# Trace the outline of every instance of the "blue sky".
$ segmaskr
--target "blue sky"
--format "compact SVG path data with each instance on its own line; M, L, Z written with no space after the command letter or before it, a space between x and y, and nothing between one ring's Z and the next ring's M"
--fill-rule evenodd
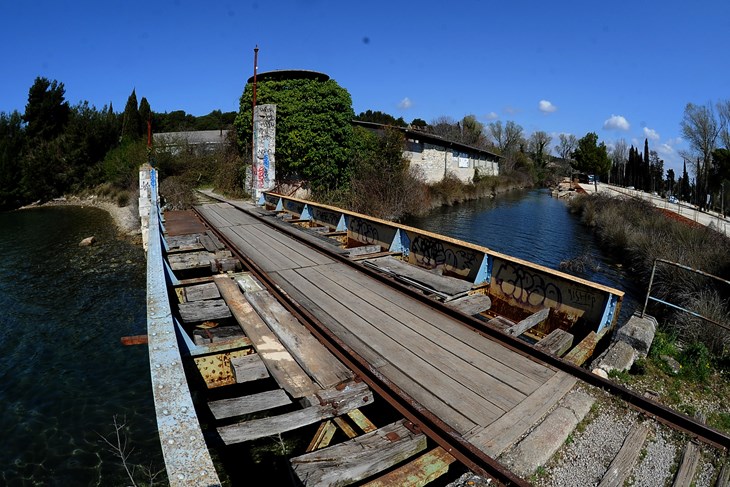
M378 109L409 121L447 116L457 119L471 113L484 123L512 120L523 126L527 135L538 129L552 134L571 133L580 137L593 130L610 146L619 137L642 147L645 137L665 161L665 166L681 170L679 151L687 147L680 137L680 123L686 103L705 103L730 98L730 65L729 60L730 2L724 1L511 1L384 1L258 0L253 2L172 0L37 1L15 2L4 0L0 5L0 36L5 66L0 81L0 111L24 110L28 91L37 75L64 82L67 100L74 104L85 99L99 108L110 102L120 112L133 88L159 112L181 109L198 116L216 109L235 111L246 80L253 72L253 46L259 45L259 72L278 69L306 69L325 72L351 93L355 112Z

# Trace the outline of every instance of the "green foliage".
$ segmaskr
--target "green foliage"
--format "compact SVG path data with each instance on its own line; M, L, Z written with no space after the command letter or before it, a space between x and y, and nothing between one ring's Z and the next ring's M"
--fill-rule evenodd
M391 115L380 111L366 110L368 111L362 112L355 117L355 120L377 123L379 124L396 126L401 127L406 127L407 125L402 116L397 119Z
M69 118L70 110L68 103L65 99L65 89L63 83L59 83L55 80L51 81L42 77L38 77L30 89L23 119L27 124L26 129L26 135L30 138L36 138L47 141L52 139L61 134Z
M141 135L145 137L148 132L148 121L152 122L151 121L151 108L148 100L143 96L139 104L139 111L140 126L139 130Z
M711 372L711 356L709 351L705 345L701 343L693 343L683 350L680 355L679 360L682 365L682 376L688 379L703 382L707 380Z
M428 128L428 124L425 120L418 118L416 118L411 121L410 125L415 129L420 130L424 130Z
M730 434L730 413L726 412L712 412L709 416L707 421L708 425L717 429L725 432Z
M276 149L277 180L305 179L315 193L338 188L348 180L348 164L351 158L352 121L354 117L350 94L333 80L324 81L299 79L277 81L269 80L259 82L257 86L257 104L277 104ZM248 83L240 100L240 109L235 121L240 144L252 139L252 85Z
M122 117L122 142L124 143L138 140L142 134L141 128L142 126L142 121L140 116L136 94L134 88L128 99Z
M662 356L670 356L675 357L678 353L678 348L676 344L676 335L671 334L664 331L657 331L648 354L652 359L658 359Z
M119 146L113 149L107 153L101 165L101 179L119 188L129 188L135 185L138 177L138 172L139 166L147 162L148 156L145 142L141 140L124 142Z
M602 141L599 145L597 133L591 132L580 139L576 148L572 155L575 162L573 166L576 170L600 176L607 174L611 166L611 162L605 145Z
M25 134L22 127L22 116L17 110L10 114L0 113L0 210L16 206L21 197L20 190L20 183L22 176L22 168L20 163L22 151L25 143Z
M405 137L401 131L387 126L379 135L358 127L354 132L353 152L354 156L351 167L352 175L350 196L351 200L349 207L356 211L382 218L396 219L408 214L416 213L424 208L425 189L424 178L409 167L408 160L404 158Z

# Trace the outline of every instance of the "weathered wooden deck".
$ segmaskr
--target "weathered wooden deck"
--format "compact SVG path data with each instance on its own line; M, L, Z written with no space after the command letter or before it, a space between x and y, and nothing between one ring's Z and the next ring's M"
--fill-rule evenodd
M529 359L465 327L457 321L424 304L409 297L351 267L333 259L277 230L228 203L200 205L199 212L240 251L273 277L276 283L384 376L487 454L495 457L512 444L571 389L577 380L567 374Z

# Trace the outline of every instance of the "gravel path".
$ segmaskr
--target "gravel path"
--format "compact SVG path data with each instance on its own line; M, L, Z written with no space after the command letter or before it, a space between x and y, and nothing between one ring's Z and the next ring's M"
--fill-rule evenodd
M586 418L570 436L550 461L527 480L537 487L587 487L597 485L602 479L615 455L620 449L631 427L639 421L650 429L647 440L626 484L631 486L652 487L671 486L687 440L685 436L641 415L636 411L624 409L601 392L593 390L593 395L598 398L596 404ZM692 485L696 487L713 486L721 465L722 453L704 445L700 445L703 454ZM494 484L469 472L447 487L479 487Z

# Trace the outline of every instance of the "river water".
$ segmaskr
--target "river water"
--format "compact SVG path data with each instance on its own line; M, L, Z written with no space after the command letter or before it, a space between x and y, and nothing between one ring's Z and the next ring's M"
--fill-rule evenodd
M412 217L402 223L483 246L499 252L540 264L558 270L563 260L582 258L589 263L582 272L564 271L577 276L622 290L626 293L621 310L619 324L624 323L636 309L641 298L640 291L632 283L617 259L600 249L590 229L581 224L579 218L568 211L564 201L551 197L549 190L512 191L492 199L484 199L451 206L443 206L422 217Z
M146 333L146 257L141 247L118 237L110 216L102 210L76 207L48 207L0 214L0 382L0 437L0 485L129 485L118 458L106 447L100 435L114 439L114 417L125 426L122 432L134 449L129 462L160 469L163 465L155 423L146 346L123 347L119 337ZM98 242L90 247L78 247L83 238L94 235Z

